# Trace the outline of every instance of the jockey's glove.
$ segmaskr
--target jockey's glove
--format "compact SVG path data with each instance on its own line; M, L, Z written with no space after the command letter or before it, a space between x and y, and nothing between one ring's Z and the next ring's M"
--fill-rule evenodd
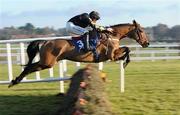
M107 30L107 31L111 33L113 33L114 30L111 28L109 27L105 29Z

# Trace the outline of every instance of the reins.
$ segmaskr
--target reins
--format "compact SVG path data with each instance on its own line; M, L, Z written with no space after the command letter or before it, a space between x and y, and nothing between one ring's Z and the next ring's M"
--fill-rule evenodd
M104 32L105 38L104 36L105 40L101 40L99 45L102 44L104 44L106 47L106 53L105 54L107 55L109 48L110 41L117 40L115 41L119 41L119 39L115 39L111 37L110 33ZM107 42L107 44L104 43ZM103 33L102 32L102 34L103 34ZM102 35L101 36L102 38ZM98 46L97 45L97 47L98 47Z

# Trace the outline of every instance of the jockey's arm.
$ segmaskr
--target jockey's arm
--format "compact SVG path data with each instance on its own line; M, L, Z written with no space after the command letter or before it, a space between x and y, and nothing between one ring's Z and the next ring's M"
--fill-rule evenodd
M99 31L107 31L111 33L113 33L113 29L111 28L98 25L94 22L93 21L89 16L87 13L83 13L81 16L81 18L93 28L95 28Z
M106 27L98 25L94 23L91 24L99 31L107 31L112 33L113 31L113 29L109 27Z
M103 26L97 25L96 23L95 28L98 29L99 31L103 31L107 29Z

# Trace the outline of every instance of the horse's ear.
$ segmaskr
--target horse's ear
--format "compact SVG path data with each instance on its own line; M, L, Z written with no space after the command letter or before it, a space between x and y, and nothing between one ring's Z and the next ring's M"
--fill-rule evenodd
M133 19L133 23L136 27L137 26L137 22L134 20Z

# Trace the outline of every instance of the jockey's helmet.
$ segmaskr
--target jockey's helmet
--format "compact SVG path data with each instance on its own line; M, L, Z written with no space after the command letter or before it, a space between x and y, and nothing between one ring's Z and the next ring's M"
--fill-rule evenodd
M99 20L100 18L100 16L98 12L94 11L93 11L89 13L90 18L93 19Z

